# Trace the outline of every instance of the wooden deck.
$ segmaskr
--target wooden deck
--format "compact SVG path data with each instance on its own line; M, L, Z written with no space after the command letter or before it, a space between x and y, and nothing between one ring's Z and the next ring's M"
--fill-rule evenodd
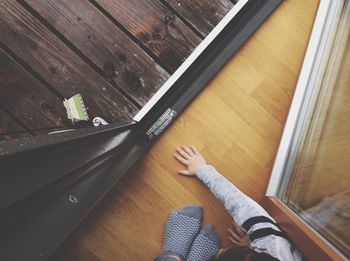
M223 207L203 184L194 178L190 178L177 175L177 171L183 168L173 157L175 147L179 144L195 144L209 161L232 182L254 199L260 201L264 196L276 153L296 84L319 1L292 0L283 2L267 21L258 30L175 122L136 166L121 180L56 253L52 260L59 261L150 261L161 252L163 227L171 210L190 204L196 204L204 206L204 224L213 224L224 246L228 246L227 232L231 219Z
M131 119L145 104L233 6L235 1L223 0L214 1L204 0L199 1L187 0L79 0L75 1L67 0L11 0L0 1L0 140L10 140L14 138L45 133L55 130L93 126L89 123L80 123L73 125L67 118L62 100L78 93L82 95L90 117L100 116L108 122L119 122Z

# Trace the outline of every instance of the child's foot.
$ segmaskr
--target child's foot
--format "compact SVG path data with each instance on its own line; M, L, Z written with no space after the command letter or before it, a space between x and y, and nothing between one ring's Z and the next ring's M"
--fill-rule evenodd
M189 206L181 209L175 210L171 213L169 218L166 224L164 234L164 242L163 255L175 255L180 256L184 260L185 260L192 243L196 235L198 234L201 223L202 217L202 208L194 206Z
M188 255L187 260L190 261L205 261L216 254L219 251L220 247L219 239L217 235L214 230L212 225L205 225L203 228L196 237L193 242Z

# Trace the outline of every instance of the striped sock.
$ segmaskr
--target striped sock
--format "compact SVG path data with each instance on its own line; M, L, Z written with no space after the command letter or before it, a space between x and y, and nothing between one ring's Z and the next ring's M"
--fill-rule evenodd
M212 225L205 225L196 237L193 242L188 255L187 260L190 261L205 261L216 254L219 251L220 247L219 239L217 235L214 230Z
M164 234L164 240L163 255L171 254L179 256L184 260L185 260L192 243L195 237L198 233L200 228L202 216L202 208L194 206L189 206L181 209L175 210L171 213L169 218L166 224Z

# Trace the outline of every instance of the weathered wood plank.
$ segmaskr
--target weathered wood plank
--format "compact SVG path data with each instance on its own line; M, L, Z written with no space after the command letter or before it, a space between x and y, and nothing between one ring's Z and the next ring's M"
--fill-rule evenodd
M167 3L173 8L188 22L199 32L200 32L203 37L207 36L210 32L230 10L234 6L233 3L228 0L218 0L214 1L208 0L163 0Z
M1 106L9 111L29 129L32 130L46 128L52 128L71 125L67 119L65 109L61 100L53 94L35 78L22 67L11 57L0 48L0 102ZM9 133L15 131L9 129Z
M0 134L16 132L19 132L26 131L25 128L24 128L20 125L7 113L4 110L0 109Z
M65 97L69 97L78 93L82 94L83 98L88 110L90 117L99 116L103 117L108 121L121 121L128 120L137 113L137 109L123 96L60 40L37 20L16 1L0 1L0 21L1 41L27 64L46 81L60 93Z
M132 97L140 104L144 105L164 83L169 78L169 74L162 68L135 43L94 6L87 0L74 1L68 0L49 0L45 1L35 0L25 0L34 9L71 42L103 71L108 80L113 80Z
M1 143L13 140L13 139L22 137L27 136L31 136L31 134L26 129L21 126L8 114L4 111L5 110L0 109L0 145L1 147Z
M201 40L196 34L179 19L176 15L157 0L120 0L116 1L110 0L97 0L95 1L108 12L124 27L135 37L145 45L153 54L157 56L162 63L169 71L174 72L199 44Z

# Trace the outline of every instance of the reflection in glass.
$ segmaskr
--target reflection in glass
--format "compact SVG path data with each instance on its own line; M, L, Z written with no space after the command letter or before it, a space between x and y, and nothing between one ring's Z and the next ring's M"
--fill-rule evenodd
M322 84L316 96L317 100L312 108L308 109L308 116L302 129L295 156L288 180L280 190L282 201L295 211L310 225L347 256L350 256L350 61L349 14L344 14L346 21L340 24L334 42Z

